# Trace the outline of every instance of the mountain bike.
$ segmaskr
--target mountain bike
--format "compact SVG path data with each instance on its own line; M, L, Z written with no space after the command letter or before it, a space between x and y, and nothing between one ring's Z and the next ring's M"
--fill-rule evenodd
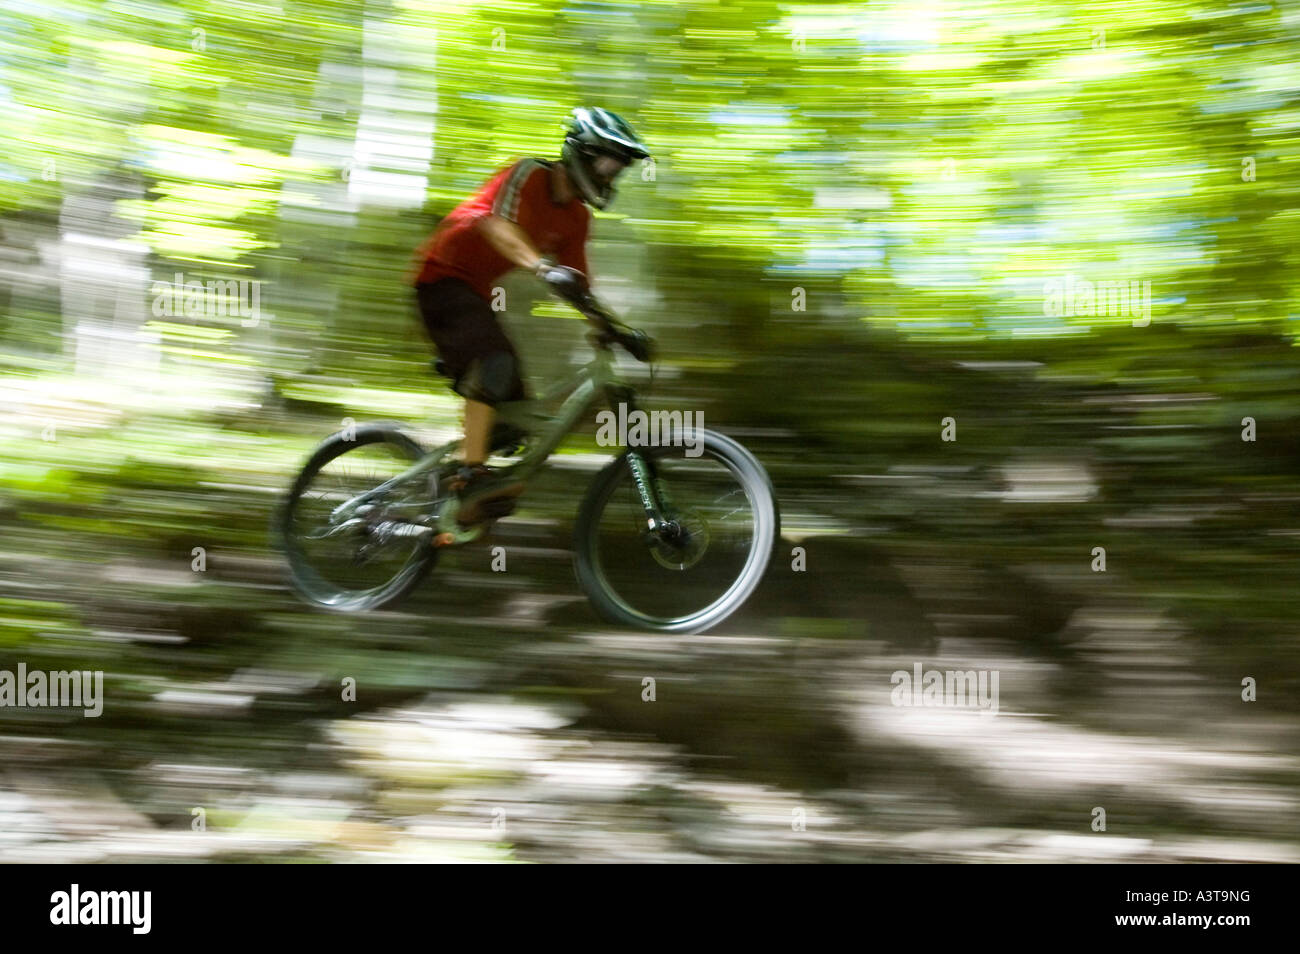
M573 538L577 579L598 613L611 622L668 633L695 633L714 627L740 607L760 583L779 532L779 514L772 483L759 461L735 440L705 428L689 435L664 427L655 446L626 446L593 478L578 509ZM495 520L466 527L457 524L460 501L449 485L458 468L459 440L428 451L396 423L359 424L328 437L309 457L276 515L277 537L289 564L291 584L306 601L334 610L360 611L389 606L410 593L433 568L442 550L480 540ZM569 301L589 321L594 357L571 377L535 399L506 403L498 408L499 429L526 437L492 449L495 456L512 456L501 472L523 482L533 476L571 431L602 401L629 415L637 409L637 394L614 373L613 349L616 345L646 364L651 361L651 340L621 323L586 293Z

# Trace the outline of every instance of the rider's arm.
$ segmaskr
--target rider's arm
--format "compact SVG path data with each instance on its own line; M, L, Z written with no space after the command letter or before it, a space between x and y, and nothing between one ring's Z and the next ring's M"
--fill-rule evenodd
M515 265L535 272L542 261L542 257L525 231L517 223L492 212L479 220L478 228L493 249Z
M542 256L529 234L533 210L549 197L550 170L546 165L534 159L522 159L509 168L500 182L489 213L480 219L477 226L491 247L515 266L537 272L542 262Z

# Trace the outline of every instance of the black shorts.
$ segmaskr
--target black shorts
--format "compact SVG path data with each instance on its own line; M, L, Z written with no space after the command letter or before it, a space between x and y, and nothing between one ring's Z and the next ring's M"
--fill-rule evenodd
M416 284L416 295L420 315L442 363L442 372L452 379L452 389L464 397L490 404L523 399L525 394L517 352L502 328L489 304L468 284L458 278L444 278L434 282Z

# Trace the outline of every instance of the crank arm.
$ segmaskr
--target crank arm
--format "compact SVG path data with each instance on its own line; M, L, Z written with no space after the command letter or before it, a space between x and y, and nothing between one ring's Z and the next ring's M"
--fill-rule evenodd
M482 523L478 523L466 528L460 527L456 521L460 502L455 496L450 496L439 510L436 525L440 527L448 527L452 529L436 533L433 539L434 547L443 547L463 544L477 540L483 533L486 526Z

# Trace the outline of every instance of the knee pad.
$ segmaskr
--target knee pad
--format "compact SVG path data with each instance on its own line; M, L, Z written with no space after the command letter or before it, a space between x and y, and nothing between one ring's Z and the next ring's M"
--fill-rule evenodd
M464 397L491 405L517 399L521 390L518 363L514 355L506 351L496 351L484 357L475 359L462 377L458 390Z

